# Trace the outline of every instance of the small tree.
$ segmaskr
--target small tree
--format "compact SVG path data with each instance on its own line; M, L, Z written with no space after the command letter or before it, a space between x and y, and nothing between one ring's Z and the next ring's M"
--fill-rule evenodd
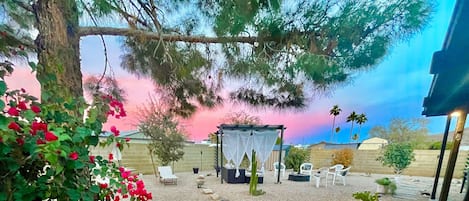
M285 164L287 168L292 168L295 172L299 172L299 168L302 163L306 161L309 157L309 153L308 150L304 149L296 148L297 147L292 147L289 152L287 156L285 158Z
M155 154L161 163L161 165L167 165L171 162L175 162L181 159L184 155L183 148L186 137L179 125L173 113L165 109L164 105L152 98L151 97L148 106L140 109L140 113L143 114L144 118L140 119L139 130L146 136L150 137L151 142L148 146L151 154Z
M353 158L353 152L351 149L347 148L343 149L334 151L334 156L332 161L332 165L341 164L345 166L343 167L348 167L352 164Z
M383 155L377 158L378 161L381 161L384 166L392 167L394 170L395 174L401 174L403 170L407 168L411 163L415 159L412 146L410 144L406 143L393 143L386 146Z

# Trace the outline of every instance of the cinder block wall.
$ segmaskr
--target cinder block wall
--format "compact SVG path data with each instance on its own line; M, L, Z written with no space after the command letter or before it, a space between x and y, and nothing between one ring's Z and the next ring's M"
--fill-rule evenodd
M198 144L186 144L183 150L185 153L182 159L174 164L170 164L173 168L173 172L185 172L192 171L192 167L198 167L199 171L214 170L215 158L215 147L209 147L208 145ZM135 169L135 172L146 174L154 174L154 169L147 145L149 145L144 141L135 140L130 143L130 147L126 147L122 153L122 165L128 168ZM111 147L94 147L89 149L93 155L100 155L107 158L112 149ZM160 166L155 155L153 158L156 167Z
M438 161L439 150L414 150L415 159L408 168L404 170L403 174L414 176L427 176L434 177ZM354 150L354 157L351 170L353 172L364 172L388 174L393 174L392 168L386 167L376 160L381 154L381 150ZM332 156L335 150L311 150L311 161L316 169L322 167L327 167L331 166ZM457 160L453 176L455 178L462 178L465 164L469 151L460 151ZM444 176L450 151L446 150L440 176Z

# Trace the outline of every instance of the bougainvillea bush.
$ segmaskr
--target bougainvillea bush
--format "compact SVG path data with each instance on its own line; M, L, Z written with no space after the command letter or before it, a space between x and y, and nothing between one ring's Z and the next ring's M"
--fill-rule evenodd
M104 146L115 144L122 150L129 140L119 138L119 130L115 127L111 128L112 135L99 144L98 134L102 133L102 126L108 117L119 118L125 116L125 111L121 103L109 96L95 97L91 106L82 99L63 99L52 101L53 97L45 104L39 103L37 98L29 95L25 89L9 90L2 76L12 72L3 65L0 71L0 111L4 111L0 115L0 200L47 200L51 198L59 200L119 200L125 198L133 200L151 200L152 195L146 191L144 184L136 175L112 162L112 153L105 157L91 155L89 148L100 144Z

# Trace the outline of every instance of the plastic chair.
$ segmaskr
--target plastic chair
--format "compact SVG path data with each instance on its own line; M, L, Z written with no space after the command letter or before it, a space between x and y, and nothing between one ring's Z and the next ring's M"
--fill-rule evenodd
M286 166L282 163L280 163L280 166L278 162L276 162L273 164L274 168L274 175L277 175L279 171L282 173L282 177L286 176L285 175Z
M336 171L336 176L342 178L342 182L345 187L346 183L346 177L351 167L352 166L348 167L348 168Z
M300 165L300 174L311 175L313 167L313 164L311 163L304 163Z
M329 169L326 175L326 184L328 181L328 177L331 176L332 176L332 185L335 185L335 181L337 174L338 173L345 167L341 164L337 164L333 166L329 168Z
M316 188L319 188L320 183L321 179L322 178L326 177L329 169L329 167L325 167L321 168L317 171L312 172L311 178L312 176L315 180ZM327 189L327 181L326 179L325 186Z

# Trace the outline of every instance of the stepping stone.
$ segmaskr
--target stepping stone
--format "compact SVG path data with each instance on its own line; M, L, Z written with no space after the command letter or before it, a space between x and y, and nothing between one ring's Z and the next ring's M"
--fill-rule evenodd
M221 199L221 198L218 194L214 193L215 194L211 194L210 197L212 200L216 200L217 201Z
M202 189L203 194L213 194L214 193L213 190L209 189Z

